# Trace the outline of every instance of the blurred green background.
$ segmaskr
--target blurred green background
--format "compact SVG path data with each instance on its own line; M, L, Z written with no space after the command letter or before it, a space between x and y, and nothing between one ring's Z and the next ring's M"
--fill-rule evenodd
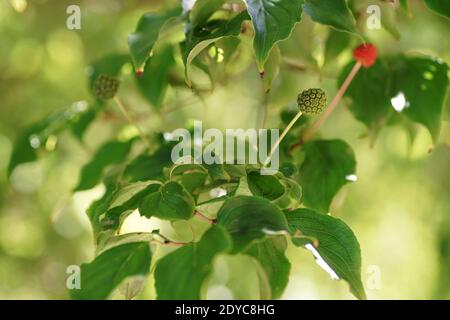
M90 159L93 151L123 124L120 119L103 116L87 131L83 145L67 133L59 137L58 148L40 161L18 167L7 182L6 170L13 143L20 131L54 111L70 106L75 101L90 100L86 82L86 68L91 61L111 52L128 52L127 35L133 31L140 16L145 12L176 5L178 1L96 0L83 1L49 0L2 0L0 4L0 291L0 299L68 299L65 285L67 266L85 262L93 257L93 244L90 227L85 210L92 200L101 195L101 187L71 195L71 189L76 185L79 168ZM385 127L372 148L367 138L361 138L366 129L341 105L321 131L324 138L343 138L355 149L358 181L343 187L333 202L332 213L345 221L354 231L361 244L363 262L362 275L369 299L450 299L450 144L449 107L447 102L439 143L433 146L429 133L422 127L414 127L416 134L413 139L408 131L399 126ZM203 119L204 126L220 128L253 127L261 98L260 80L252 61L251 42L244 42L239 62L251 66L236 73L227 83L218 86L215 91L197 98L186 88L170 89L166 98L168 107L188 105L160 118L135 89L132 76L127 77L119 95L134 112L148 114L145 126L152 129L169 131L184 126L188 120ZM349 49L332 63L322 68L324 42L330 29L313 23L305 16L289 40L280 45L283 54L306 67L303 71L283 67L269 98L268 127L278 127L279 111L295 99L298 92L305 88L322 86L331 98L336 90L336 75L352 56ZM398 10L396 26L402 37L398 41L385 30L372 30L368 35L371 41L377 44L381 55L414 51L435 55L450 63L449 21L430 13L419 1L411 1L412 18ZM289 249L288 255L293 265L290 282L283 299L352 299L345 282L333 281L316 265L309 252ZM217 261L218 273L212 277L208 298L255 298L256 277L243 261L223 257ZM71 4L80 4L82 16L81 30L67 30L66 25L66 7ZM132 215L125 224L124 230L151 230L154 223ZM153 298L153 292L149 284L141 298Z

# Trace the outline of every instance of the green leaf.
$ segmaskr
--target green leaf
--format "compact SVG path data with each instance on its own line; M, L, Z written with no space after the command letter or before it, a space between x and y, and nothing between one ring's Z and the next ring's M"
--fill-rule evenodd
M245 177L247 174L245 165L224 164L223 164L223 167L224 169L230 177L235 179L238 178Z
M335 29L352 33L357 33L356 28L356 22L347 4L346 0L305 0L305 4L304 9L307 14L316 22L334 27Z
M186 36L186 42L183 55L183 59L185 66L185 73L186 81L189 86L193 86L190 77L190 69L194 59L197 55L211 44L225 37L238 36L241 32L241 26L244 20L248 19L248 16L246 12L242 12L230 20L213 20L190 30Z
M347 281L353 294L359 299L365 299L366 297L361 278L361 255L359 243L350 228L342 221L336 218L307 209L298 209L294 211L286 213L286 217L294 235L292 240L295 245L300 246L305 245L305 237L309 237L313 239L317 246L315 248L327 265L336 273L338 277ZM295 237L299 235L303 237L303 239Z
M100 248L100 243L109 240L120 227L122 223L128 215L138 208L139 202L148 194L159 191L160 181L151 181L132 183L121 185L118 181L118 174L108 175L104 180L105 192L101 198L93 202L88 209L87 213L93 229L94 237L96 243Z
M332 62L334 62L337 57L346 49L347 49L351 42L351 38L349 34L344 32L337 31L333 29L330 29L325 45L325 64Z
M270 295L269 299L276 299L281 296L288 283L291 265L285 254L287 243L285 237L280 236L274 237L255 244L246 252L255 258L261 266L262 270L270 285Z
M173 55L173 47L168 46L152 56L145 65L144 74L141 76L136 75L138 86L142 94L150 103L155 108L159 110L163 102L169 81L169 73L171 69L175 64L175 61Z
M206 182L208 175L204 173L200 172L190 172L192 173L187 173L182 176L181 179L181 184L185 187L187 191L191 193L195 193L197 189L198 189L204 186Z
M380 11L381 17L381 23L384 29L385 29L398 41L401 37L400 33L397 27L398 23L397 18L397 13L393 3L387 3L389 2L385 3L379 3L378 5L380 6L381 12Z
M231 244L228 236L222 227L216 225L209 228L199 242L189 245L184 246L163 257L157 264L155 271L155 285L158 299L164 300L168 299L175 300L197 300L201 298L201 291L203 283L212 272L213 262L214 258L219 254L227 251Z
M32 146L36 146L39 148L41 144L38 133L42 132L46 128L46 123L38 123L28 128L25 132L21 134L15 143L14 146L9 163L7 172L9 177L13 171L18 165L29 162L33 162L37 160L38 156L36 148ZM36 144L32 143L36 140Z
M288 162L284 162L280 165L280 169L279 170L284 176L289 178L298 173L298 169L296 165L294 163Z
M95 258L93 262L81 265L81 276L80 289L74 289L70 290L71 299L106 299L115 288L125 279L132 276L146 276L149 272L151 260L151 254L150 247L148 242L136 242L134 243L128 243L114 247L105 251Z
M376 134L384 125L388 116L394 112L389 99L391 80L391 75L388 64L380 58L371 68L361 68L358 73L354 78L344 95L344 96L352 98L349 107L355 118L362 122L372 131ZM352 62L343 68L338 80L338 86L340 87L349 73L355 63Z
M91 93L93 93L93 88L95 80L102 74L114 77L118 77L123 67L126 63L130 62L129 56L125 54L109 54L95 61L89 66L87 70L88 80L88 86Z
M78 184L74 191L88 190L96 186L101 180L104 170L107 166L124 162L128 155L132 145L135 140L131 139L127 141L115 141L107 142L98 149L91 161L84 165L80 173L79 183Z
M328 212L332 200L341 187L353 179L350 178L355 174L356 166L355 156L352 149L348 144L341 140L315 140L306 143L304 146L305 159L300 168L299 173L299 181L303 191L303 202L308 207L316 209L322 212Z
M274 46L273 51L272 49L270 53L267 61L265 65L265 68L263 80L263 88L266 93L267 93L271 90L273 81L276 79L279 73L280 69L281 55L280 50L278 46Z
M401 6L405 11L409 12L409 7L408 0L401 0L399 1Z
M103 229L100 221L103 215L108 209L112 201L115 192L120 188L116 181L116 176L109 176L104 180L105 190L103 196L92 203L87 210L87 215L90 221L93 231L95 243L97 243L100 237L99 236Z
M279 198L272 202L282 209L293 208L297 208L301 204L302 194L302 189L300 185L295 181L289 178L283 178L279 180L284 187L285 191L283 195Z
M246 250L255 242L263 239L269 236L285 232L287 229L287 223L283 214L280 209L269 201L263 198L248 196L237 196L233 198L227 199L217 213L217 218L218 224L224 227L228 232L233 240L233 248L232 253L238 253Z
M206 22L210 18L212 14L222 7L226 0L197 0L194 5L190 13L190 21L194 27L202 24Z
M126 217L138 208L139 204L147 195L158 192L162 182L156 181L146 181L144 182L137 182L128 184L121 187L114 191L106 211L104 212L104 216L100 221L102 229L106 230L110 229L115 230L119 230Z
M195 164L176 164L170 169L169 178L170 180L179 182L185 187L188 192L192 193L196 193L198 189L204 186L208 177L208 171L203 165Z
M289 37L294 27L301 19L302 9L305 0L246 0L247 10L252 20L255 31L254 46L258 70L264 73L264 66L271 50L276 43Z
M146 152L138 156L130 162L127 166L124 171L123 178L130 182L142 181L151 180L162 180L164 176L163 171L164 168L173 165L171 158L171 153L172 149L170 144L163 144L152 154L150 155Z
M161 14L152 13L152 12L144 14L139 21L135 32L129 35L128 39L128 43L130 50L132 60L135 67L136 71L143 71L145 63L150 56L156 43L163 33L175 25L177 21L177 17L181 14L181 8L177 8Z
M253 195L263 197L269 200L274 200L280 198L286 192L285 187L281 183L277 177L273 175L261 175L259 171L253 171L248 174L248 184L249 188Z
M429 9L438 14L449 19L450 19L450 4L448 1L442 0L424 0L424 2Z
M405 96L406 104L402 112L411 120L422 124L428 129L432 136L434 143L438 139L440 128L443 108L448 86L448 65L441 60L425 57L399 57L393 61L393 85L391 93L391 98L401 94Z
M208 172L208 173L213 181L221 180L222 181L229 181L231 178L225 170L223 164L209 164L211 165L206 165Z
M92 124L96 117L99 112L99 108L95 108L90 108L86 110L86 111L79 115L78 120L74 122L71 126L71 131L73 135L81 141L82 141L85 133L91 124Z
M362 68L353 80L345 95L351 98L350 110L356 118L364 123L376 134L391 116L396 116L395 110L403 114L411 120L423 124L430 132L435 142L438 138L443 106L448 85L447 64L436 58L424 57L395 56L384 60L379 59L375 65L368 69ZM342 84L353 64L349 64L340 75L338 85ZM391 99L395 98L404 100L402 104L394 107Z
M79 135L82 135L88 124L84 124L83 128L79 127L84 116L92 111L93 107L89 106L85 101L79 101L74 103L69 107L61 111L55 112L43 120L28 127L18 138L14 145L7 171L8 177L18 165L30 162L36 161L40 151L53 151L54 146L46 145L50 138L56 138L55 136L66 129L76 129Z
M195 208L195 201L185 188L180 184L176 182L168 182L160 187L158 191L145 196L139 204L139 211L141 215L149 218L153 216L165 220L188 220L193 216Z

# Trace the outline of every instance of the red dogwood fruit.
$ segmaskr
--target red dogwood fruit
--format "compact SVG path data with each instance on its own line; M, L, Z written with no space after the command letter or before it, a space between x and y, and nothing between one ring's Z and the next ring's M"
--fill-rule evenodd
M363 44L354 49L353 53L353 57L359 62L366 68L368 68L372 66L376 61L377 57L377 50L375 46L371 44Z

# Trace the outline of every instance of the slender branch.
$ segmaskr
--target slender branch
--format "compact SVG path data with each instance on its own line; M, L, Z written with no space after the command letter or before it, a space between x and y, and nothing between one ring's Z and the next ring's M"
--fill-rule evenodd
M310 127L306 131L303 135L300 142L291 147L291 151L292 150L301 145L307 141L313 136L326 120L334 110L337 106L342 97L355 76L360 69L362 65L360 62L356 62L356 63L339 89L337 93L330 104L324 112L316 122Z
M179 103L174 103L168 104L162 107L161 110L163 111L164 115L180 110L184 108L192 105L196 103L199 98L196 96L195 96L190 99L185 101L184 101L182 105L179 105Z
M270 162L273 155L280 144L281 142L293 126L295 123L301 116L303 114L302 111L299 111L284 130L281 135L272 147L272 148L268 157L265 161L263 166L266 167Z
M164 240L162 242L154 239L152 241L159 244L169 246L182 246L191 244L190 242L184 243L186 242L179 242L173 241L169 239L165 236L159 233L159 231L155 232L152 233L160 237L160 238Z
M307 67L294 59L289 57L283 57L282 62L288 67L293 70L299 71L303 71L307 70Z
M180 242L168 241L164 241L162 242L157 240L153 240L150 242L156 243L161 245L170 246L174 246L179 247L191 244L189 243Z
M195 216L208 223L212 225L217 223L218 222L214 219L211 219L207 217L198 211L195 211Z
M124 105L121 101L116 95L114 99L115 102L125 118L126 118L129 123L137 129L140 136L144 143L145 143L150 149L151 145L144 132L141 128L134 120L131 116L126 109Z
M257 124L257 128L262 129L265 127L266 118L268 109L269 94L268 92L264 92L264 94L261 105L259 109L258 116Z

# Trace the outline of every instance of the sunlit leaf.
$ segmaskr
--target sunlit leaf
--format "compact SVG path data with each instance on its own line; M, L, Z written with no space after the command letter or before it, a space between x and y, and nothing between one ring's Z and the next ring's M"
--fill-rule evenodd
M264 66L271 50L276 43L289 37L296 23L300 22L304 0L246 0L247 10L251 17L255 31L254 47L257 65L260 72L264 72Z
M88 190L96 186L101 180L104 170L107 166L124 162L128 155L134 141L134 138L127 141L115 141L107 142L98 149L92 159L81 169L79 181L77 187L75 187L74 191Z
M183 59L185 66L185 74L187 83L191 86L192 84L190 77L190 71L191 65L197 55L211 44L225 37L238 36L241 32L241 26L244 20L248 19L248 16L246 12L242 12L230 20L212 20L202 25L196 27L190 30L189 31L186 36L186 42L183 55Z
M149 58L156 43L160 38L162 33L174 25L180 20L176 18L181 15L181 8L177 8L161 14L150 12L143 15L139 21L134 33L130 34L128 38L128 43L133 63L137 71L142 71L147 60Z
M346 49L347 49L351 42L351 37L348 33L337 31L333 29L330 29L325 45L325 63L330 63L335 62L335 59Z
M361 255L359 243L350 228L342 221L336 218L307 209L298 209L285 214L294 235L292 239L293 243L298 246L304 246L307 242L311 246L316 245L315 248L320 255L317 262L321 263L325 262L325 265L320 265L325 269L330 268L336 273L338 277L347 281L353 294L359 299L365 299L366 297L361 278Z
M165 299L178 300L184 299L197 300L201 298L201 290L205 281L212 271L214 258L219 254L228 250L231 244L228 236L223 228L219 226L213 226L205 233L199 242L181 247L165 256L158 261L155 271L155 285L158 299L165 300Z
M347 4L347 0L305 0L305 4L304 9L307 14L315 21L319 23L331 26L338 30L356 33L356 22Z
M399 40L401 36L399 31L398 28L397 13L393 3L389 3L388 2L384 3L379 3L378 5L380 6L381 10L380 15L381 13L381 23L384 29L386 29L395 39Z
M199 25L205 23L212 14L220 8L225 2L225 0L197 0L194 5L190 13L190 21L194 27Z
M100 222L103 230L113 229L114 230L118 230L127 216L137 209L141 201L148 195L158 192L161 185L160 181L146 181L144 182L136 182L121 186L113 193L106 211L104 212L103 217Z

